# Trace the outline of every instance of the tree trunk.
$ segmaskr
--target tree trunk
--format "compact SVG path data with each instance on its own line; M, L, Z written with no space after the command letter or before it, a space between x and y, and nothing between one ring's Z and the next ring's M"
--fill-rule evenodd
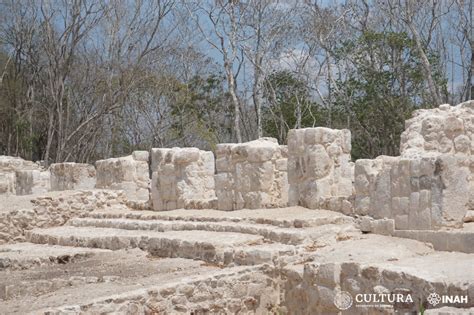
M230 92L234 108L234 126L236 137L237 142L241 144L242 140L240 125L240 107L238 97L237 97L235 81L232 70L232 65L228 63L228 61L224 62L226 70L227 78L227 79L229 87L229 92Z
M262 119L261 108L261 78L260 71L257 66L255 67L254 68L255 74L255 78L254 82L252 95L256 113L257 131L257 138L261 138L263 135Z
M46 168L48 165L49 167L50 152L52 144L54 132L54 114L50 109L49 112L49 120L47 136L47 143L45 151L44 160Z
M413 35L418 52L420 54L421 60L427 81L428 81L428 88L429 88L432 100L436 106L437 106L443 103L443 101L440 95L435 83L433 79L431 65L424 51L421 40L420 36L414 25L413 25L411 21L407 23Z
M470 83L470 87L469 92L470 90L469 100L472 100L474 97L474 41L471 41L471 46L470 44L471 50L471 57L470 74L470 78L469 76Z

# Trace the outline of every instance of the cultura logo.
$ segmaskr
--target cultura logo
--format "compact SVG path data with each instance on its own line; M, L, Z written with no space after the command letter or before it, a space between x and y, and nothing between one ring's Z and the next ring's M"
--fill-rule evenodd
M441 298L440 295L434 292L428 296L427 301L433 306L435 306L441 302Z
M352 296L348 292L344 291L340 291L336 293L334 297L334 304L338 309L342 310L346 310L350 308L352 306L353 300Z

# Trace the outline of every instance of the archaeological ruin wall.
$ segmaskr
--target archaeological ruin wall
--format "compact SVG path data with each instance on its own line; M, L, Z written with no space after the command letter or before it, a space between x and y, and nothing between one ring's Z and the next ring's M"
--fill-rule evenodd
M43 193L49 191L50 187L49 181L49 172L36 163L18 157L0 156L0 194L4 194L23 195L37 193Z
M299 205L313 209L325 209L342 212L348 214L352 212L352 205L351 198L353 194L353 164L350 160L351 142L351 135L349 130L337 130L321 127L314 128L294 129L288 132L288 171L289 193L289 205Z
M113 158L96 161L96 178L97 176L96 188L104 189L123 190L128 199L132 201L149 201L150 170L149 167L149 151L134 151L131 155L118 158Z
M232 143L222 144L218 144L216 150L216 174L215 179L216 185L217 207L220 210L234 210L246 208L250 209L283 207L287 206L288 198L287 169L287 147L279 145L276 139L272 138L260 138L260 139L244 143L236 144Z
M50 178L51 178L49 170L34 169L36 170L18 170L15 172L16 182L15 188L16 195L21 195L42 194L47 192L51 190Z
M474 101L469 101L453 106L446 104L440 105L438 108L417 110L413 112L412 118L406 121L405 130L401 136L401 141L400 150L401 156L408 157L417 157L421 155L434 155L447 154L472 155L474 151Z
M94 166L86 163L80 163L66 162L64 163L53 163L49 168L51 175L51 190L54 191L89 189L94 189L96 182L96 171Z
M406 129L401 138L401 155L397 157L381 156L375 159L361 159L352 164L350 159L351 135L349 130L337 130L321 127L290 130L288 136L288 146L279 145L275 139L264 138L244 143L226 143L217 145L215 154L195 148L159 148L148 151L135 151L129 156L96 161L96 166L78 163L53 163L47 171L36 163L13 157L0 157L0 194L28 195L44 193L48 191L102 189L123 190L129 200L145 201L145 206L157 211L184 208L209 208L228 210L282 207L298 205L313 209L326 209L356 216L369 216L375 219L392 219L396 230L425 230L461 226L468 210L473 210L474 198L474 101L452 106L444 104L438 108L418 110L406 123Z
M216 203L214 185L214 157L212 152L200 150L196 148L155 148L151 150L151 168L152 172L151 185L151 198L153 210L170 210L182 208L193 208L197 209L210 208L214 208Z
M406 129L401 138L401 156L397 157L381 156L374 160L363 159L356 161L355 172L355 186L356 196L354 213L360 215L368 215L376 219L389 218L395 220L395 230L423 230L438 229L442 227L461 227L466 212L472 208L474 197L474 104L472 101L453 106L444 104L435 109L415 111L412 118L406 121Z

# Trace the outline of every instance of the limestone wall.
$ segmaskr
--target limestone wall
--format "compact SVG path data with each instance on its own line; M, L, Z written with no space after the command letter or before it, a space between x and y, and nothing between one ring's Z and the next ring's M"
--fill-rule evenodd
M11 242L24 241L25 232L31 229L39 227L43 228L62 225L66 223L69 219L91 211L112 207L124 209L125 200L123 193L103 190L86 191L50 192L44 195L36 196L31 196L31 204L18 209L16 204L11 211L0 211L0 244ZM27 198L21 197L11 196L9 198ZM15 199L9 202L19 203Z
M215 178L216 184L217 208L221 210L234 210L246 208L251 209L279 207L286 207L288 200L287 167L287 150L286 146L279 146L275 138L261 138L261 139L239 144L230 143L226 144L218 144L216 150L216 174Z
M41 166L33 162L18 157L4 156L0 156L0 194L24 194L29 191L34 191L43 192L48 190L48 184L45 175L42 171L44 171ZM21 172L18 175L17 172Z
M413 113L412 118L406 121L405 130L401 136L401 140L400 151L402 156L420 156L420 154L459 154L474 155L474 101L470 101L453 106L446 104L440 105L439 108L418 110Z
M472 186L474 171L474 159L450 155L440 155L436 157L405 158L395 157L379 157L374 160L357 160L355 170L355 185L356 191L355 214L368 215L376 219L389 218L395 219L395 228L401 230L421 230L434 229L444 226L460 226L467 209L470 197L473 193Z
M95 163L96 167L97 177L96 188L123 190L129 200L149 201L149 195L150 174L149 167L149 151L134 151L130 156L100 160Z
M355 214L368 215L377 219L387 218L395 220L395 229L400 230L428 230L443 227L458 227L462 225L463 219L474 198L474 157L472 149L474 145L474 102L471 101L454 106L444 105L434 109L416 111L411 119L406 122L406 129L401 138L401 157L381 156L373 160L364 159L356 161L355 172Z
M337 130L320 127L315 128L295 129L288 131L288 170L289 192L289 204L302 206L314 209L320 208L348 213L352 211L352 205L349 200L353 193L352 183L353 175L353 165L350 161L351 141L351 135L349 130Z
M13 172L0 172L0 194L14 194L16 189L16 180L15 173Z
M72 163L69 162L65 163L56 163L51 165L49 169L51 174L51 190L56 191L80 189L94 189L96 182L96 171L93 165L82 163Z
M215 204L214 177L214 157L212 152L200 150L196 148L160 148L156 149L152 149L151 154L152 166L151 192L152 208L155 210L170 210L182 208L213 208Z
M47 171L35 170L18 170L15 172L16 182L16 195L42 194L50 191L50 172L46 170Z

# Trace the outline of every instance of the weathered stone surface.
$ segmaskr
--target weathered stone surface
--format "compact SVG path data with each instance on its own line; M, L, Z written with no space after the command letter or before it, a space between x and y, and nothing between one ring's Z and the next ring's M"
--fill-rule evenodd
M463 220L465 223L474 222L474 210L468 210L465 215L463 219Z
M175 313L340 314L333 300L341 290L355 296L360 293L379 294L404 292L414 296L414 303L366 307L354 304L346 313L363 314L412 313L418 311L429 293L469 296L469 302L453 304L453 308L440 308L440 312L462 313L473 307L474 291L472 264L474 252L474 169L471 120L474 101L453 107L444 104L438 109L418 112L407 124L408 141L402 140L402 156L350 162L350 133L345 130L314 128L289 131L288 148L268 138L241 144L222 144L217 146L215 165L212 153L193 148L153 149L151 156L153 206L155 210L179 209L166 212L130 210L124 194L112 190L50 193L45 196L29 199L9 194L33 194L48 187L47 172L29 162L10 158L0 171L0 190L10 193L0 196L0 243L11 243L0 248L0 309L7 313L103 313L136 314ZM137 198L148 182L149 152L135 151L131 156L97 162L98 175L97 186L124 190L130 199ZM92 179L85 173L91 166L65 163L51 166L51 180L55 188L74 189ZM290 204L308 207L234 210L242 208L282 207L289 198ZM204 209L215 206L232 212ZM311 210L306 208L324 208L339 211ZM15 244L26 240L37 243Z
M279 297L277 280L272 278L271 273L265 271L265 268L259 266L258 268L252 268L224 270L210 272L206 272L202 275L189 276L183 281L176 279L167 283L158 280L154 285L119 294L96 298L93 303L80 302L75 305L65 305L54 307L49 307L39 311L40 313L53 314L77 313L82 312L93 314L111 313L126 314L204 314L208 313L215 314L265 314L279 311L278 303Z
M160 148L151 150L151 169L152 173L151 186L152 209L156 210L170 210L184 208L213 208L215 204L214 177L214 157L212 152L200 150L196 148Z
M96 171L93 165L82 163L73 163L68 162L64 163L58 163L52 164L49 168L51 175L51 190L55 191L87 189L94 189L96 182Z
M338 290L348 291L354 298L357 293L378 293L395 292L401 286L417 298L409 306L393 305L395 311L410 312L419 309L418 297L426 298L428 291L434 288L443 294L472 295L469 286L473 279L467 271L473 259L470 254L437 252L428 244L419 241L357 232L350 220L335 220L347 218L339 213L320 210L309 210L297 207L293 212L289 209L238 210L231 213L213 210L176 210L164 213L118 209L107 209L82 213L86 218L77 218L61 227L28 231L28 240L49 246L43 252L29 253L38 257L39 265L31 269L32 258L21 259L20 253L0 253L0 264L24 265L28 269L22 277L4 274L5 287L0 300L0 308L8 310L25 310L25 303L32 303L29 309L35 313L52 312L73 312L151 313L159 311L163 313L216 311L227 313L242 310L264 314L271 312L307 314L336 314L340 312L333 303ZM113 249L113 252L91 252L92 260L80 255L63 266L59 261L66 246ZM366 315L373 310L378 314L384 314L384 307L362 307L354 305L347 312ZM369 220L370 229L393 230L390 220ZM146 263L134 258L140 255L133 247L140 248L160 260L148 258ZM199 259L194 265L196 269L186 272L190 259ZM42 263L40 258L50 254L54 261ZM87 276L82 275L81 260L88 269ZM175 269L156 271L173 263ZM52 263L62 272L49 272ZM38 275L43 271L48 276L38 279ZM19 246L34 249L39 245ZM465 308L472 307L472 303L459 306ZM186 257L182 260L166 257ZM109 270L101 272L103 264ZM49 248L61 243L63 247ZM292 218L303 223L292 222Z
M280 146L274 138L262 138L261 139L239 144L218 144L216 150L216 174L215 178L216 184L217 208L221 210L234 210L246 208L251 209L279 207L286 206L288 201L287 166L287 150L286 146Z
M109 207L124 208L124 195L120 192L94 190L90 191L51 192L44 195L36 196L32 196L28 206L20 207L12 207L10 211L8 204L0 206L0 244L24 240L25 232L33 228L42 227L60 226L67 222L70 218L92 211ZM9 198L8 202L15 204L17 199L27 197L13 196Z
M441 154L436 156L402 157L389 157L381 156L374 160L356 160L355 175L355 188L356 192L355 205L355 214L369 215L377 219L388 218L395 219L395 227L400 230L425 230L436 229L443 226L461 227L472 193L473 169L471 165L474 163L472 156L465 156Z
M14 194L16 190L16 180L15 173L13 172L0 172L0 194Z
M15 172L16 182L16 195L44 194L50 190L50 171L32 170L18 170Z
M369 215L377 219L387 218L395 220L395 229L400 230L429 230L444 227L460 227L474 197L474 159L471 151L474 146L474 116L472 101L453 106L443 104L437 109L420 110L415 112L412 118L406 121L406 130L402 135L400 151L401 157L391 157L381 156L373 160L357 160L355 170L355 214Z
M472 105L474 101L469 101L455 106L451 106L444 104L435 109L423 109L415 111L411 119L407 120L405 125L406 129L401 136L401 143L400 150L402 156L411 157L418 156L421 154L437 154L441 153L448 154L461 154L470 155L474 154L474 109Z
M44 192L49 190L49 179L46 179L47 176L41 166L31 161L28 161L18 157L4 156L0 156L0 194L30 194L36 192Z
M143 201L148 201L149 199L150 172L149 167L149 153L146 151L135 151L130 156L100 160L95 163L96 167L97 177L96 188L105 189L123 190L128 199L132 201L138 200Z
M336 130L320 127L315 128L295 129L288 131L288 165L289 199L289 205L300 205L313 209L320 208L342 212L347 214L352 213L352 204L350 200L353 193L352 185L353 177L353 165L350 161L351 137L349 130Z
M0 155L0 170L1 172L5 172L9 171L13 172L17 170L27 170L42 169L40 165L36 163L31 161L25 160L19 157L6 156Z

